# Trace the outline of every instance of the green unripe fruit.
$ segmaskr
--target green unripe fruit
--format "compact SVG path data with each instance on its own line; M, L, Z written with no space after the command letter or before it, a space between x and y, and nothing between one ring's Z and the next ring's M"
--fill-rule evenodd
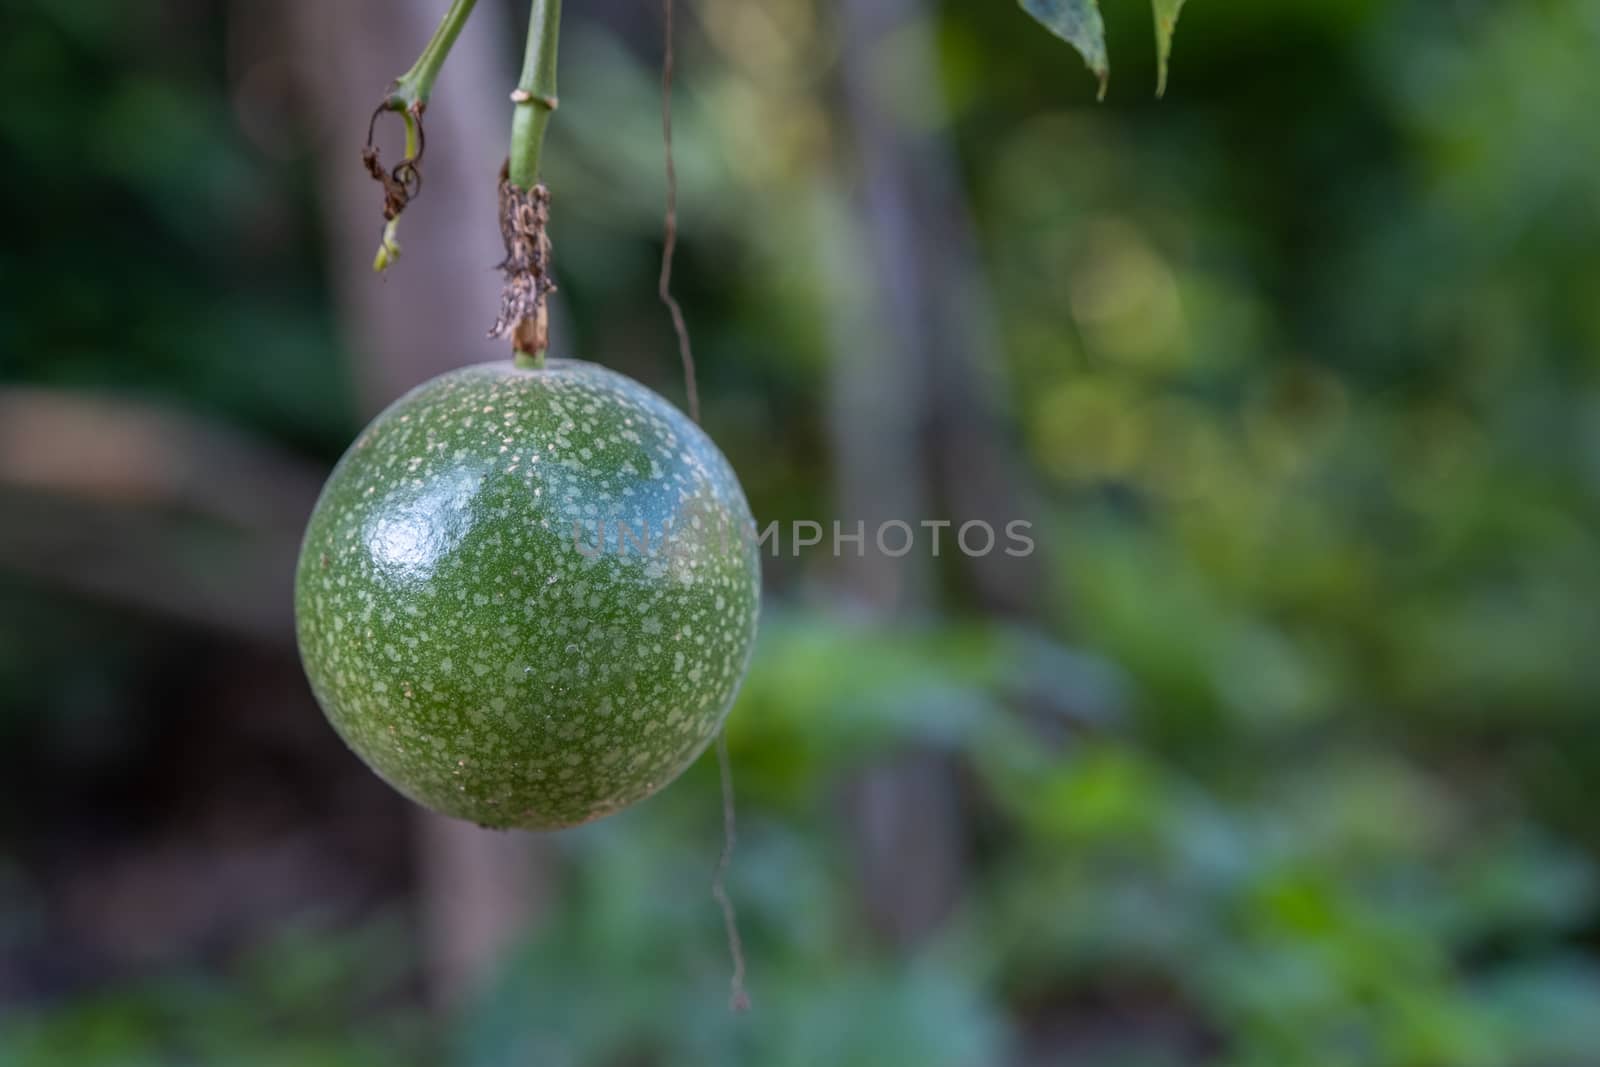
M360 758L401 793L437 811L492 827L546 829L576 825L616 811L671 783L715 737L745 674L756 631L761 573L749 509L734 473L711 439L665 399L625 377L593 364L555 359L536 371L499 363L468 367L431 380L396 402L364 431L335 468L308 524L295 580L299 649L316 697L333 726Z

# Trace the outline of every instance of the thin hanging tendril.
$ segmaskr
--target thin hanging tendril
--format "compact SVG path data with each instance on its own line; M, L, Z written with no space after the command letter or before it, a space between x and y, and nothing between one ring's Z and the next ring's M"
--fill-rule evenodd
M675 68L673 0L663 0L664 36L662 75L662 124L665 160L666 198L663 251L658 294L670 315L677 339L686 385L688 412L695 423L701 422L696 370L688 328L680 305L672 293L671 284L677 241L677 181L672 130L672 91ZM734 904L726 889L726 878L737 842L736 811L730 760L725 727L719 733L715 745L720 777L724 826L724 845L713 877L711 891L722 912L733 968L730 984L730 1009L735 1012L749 1011L750 1001L745 985L745 960Z
M750 1000L745 987L745 961L735 908L726 888L726 876L737 840L733 786L725 727L717 736L716 749L722 791L725 841L712 883L712 894L721 907L734 970L730 982L730 1010L741 1013L750 1010Z
M677 339L686 382L688 413L699 424L700 416L696 369L688 329L680 304L670 291L678 235L677 212L677 176L673 147L672 94L675 65L673 0L663 0L665 28L662 75L662 123L665 157L666 183L666 205L664 225L664 245L658 289L659 297L670 313Z

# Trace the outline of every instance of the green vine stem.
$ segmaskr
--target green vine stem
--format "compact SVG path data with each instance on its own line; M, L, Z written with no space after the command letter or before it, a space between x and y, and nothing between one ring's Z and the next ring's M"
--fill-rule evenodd
M407 113L420 114L425 108L442 66L476 5L477 0L453 0L452 5L413 67L395 81L385 102L386 109Z
M513 186L524 191L532 190L538 182L541 156L545 134L552 113L558 105L556 90L557 48L561 7L561 0L532 0L528 40L524 65L517 89L512 94L514 112L511 138L509 179Z
M392 84L387 95L374 112L373 123L386 110L401 115L405 130L405 157L391 172L381 166L371 127L363 159L372 177L384 188L386 224L374 262L374 270L381 273L397 261L401 253L398 232L399 217L421 188L421 159L425 144L422 126L422 117L441 69L473 10L478 0L453 0L452 4L416 62Z

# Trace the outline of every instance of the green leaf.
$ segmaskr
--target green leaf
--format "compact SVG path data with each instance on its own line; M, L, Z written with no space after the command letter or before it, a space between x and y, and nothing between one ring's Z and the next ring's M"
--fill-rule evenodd
M1152 0L1156 29L1158 60L1158 78L1157 97L1163 96L1167 85L1169 62L1171 52L1173 35L1185 0Z
M1021 8L1056 35L1071 44L1083 57L1087 65L1099 80L1099 97L1104 98L1109 78L1109 66L1106 49L1103 20L1096 0L1019 0ZM1157 0L1158 8L1164 0Z

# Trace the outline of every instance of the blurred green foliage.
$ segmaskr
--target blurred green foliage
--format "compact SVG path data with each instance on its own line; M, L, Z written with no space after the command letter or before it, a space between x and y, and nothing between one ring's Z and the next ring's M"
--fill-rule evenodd
M424 1061L428 1037L416 1021L384 1008L383 1000L401 977L408 962L398 952L397 923L390 918L350 932L331 942L315 930L291 930L247 953L223 976L204 974L175 975L79 1000L59 1010L14 1022L0 1032L0 1065L20 1067L48 1064L115 1064L119 1067L159 1067L175 1063L238 1064L248 1067L362 1067Z
M1129 89L1099 108L1060 76L1064 54L1011 6L946 0L927 22L952 112L932 119L958 152L980 240L1021 442L1047 494L1051 616L1032 628L999 624L965 603L911 627L843 620L791 572L730 729L744 822L732 883L749 945L753 1014L724 1011L728 964L707 882L718 844L715 773L705 766L643 808L564 837L560 902L478 998L436 1030L394 1005L407 973L365 929L286 938L249 964L37 1007L0 1024L0 1063L431 1063L560 1065L1093 1063L1100 1067L1544 1067L1600 1057L1596 780L1600 778L1600 368L1600 127L1590 114L1600 9L1584 0L1516 4L1209 2L1185 10L1180 75L1160 105ZM0 352L7 378L160 393L331 459L355 428L302 169L256 158L234 129L205 41L176 44L127 4L11 2L0 58L41 106L0 108L5 178L37 193L2 201ZM685 72L679 134L687 244L680 268L704 370L708 417L765 520L826 512L827 305L867 274L836 169L848 150L825 88L831 5L809 0L707 2ZM653 299L659 172L654 71L605 28L578 21L563 46L563 108L549 150L561 271L581 349L597 358L658 341L661 382L674 372ZM905 753L937 753L962 767L974 839L957 913L911 952L877 939L863 916L839 791L866 769ZM1111 44L1149 32L1147 11L1106 10ZM127 35L141 35L160 61L131 60Z
M26 105L6 109L0 120L0 151L6 160L0 281L9 295L0 306L0 371L7 380L66 386L117 387L205 411L300 446L337 454L355 415L323 275L309 173L261 158L238 129L224 88L223 21L200 5L169 5L149 11L103 2L63 5L36 0L5 0L0 58L26 92Z

